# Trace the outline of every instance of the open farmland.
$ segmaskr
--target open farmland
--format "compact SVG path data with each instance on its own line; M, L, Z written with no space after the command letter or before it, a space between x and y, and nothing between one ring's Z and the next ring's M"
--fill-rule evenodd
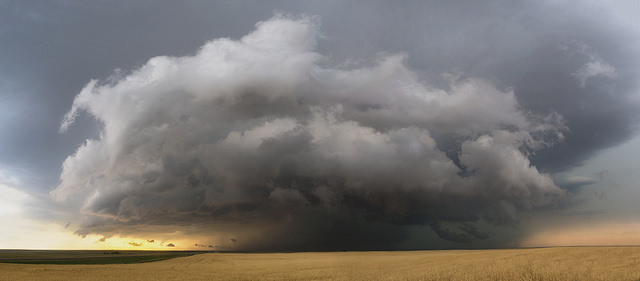
M66 265L0 264L0 280L151 280L155 281L168 280L475 280L640 280L640 247L577 247L573 248L552 248L497 250L461 250L394 252L344 252L322 253L269 253L259 254L237 253L218 253L202 254L148 263L133 264L85 265Z
M121 264L151 262L193 255L202 252L184 251L110 251L88 250L0 250L0 263L42 264Z

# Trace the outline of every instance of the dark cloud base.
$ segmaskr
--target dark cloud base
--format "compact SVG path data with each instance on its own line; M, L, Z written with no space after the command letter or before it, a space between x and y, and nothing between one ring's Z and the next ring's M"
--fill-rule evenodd
M479 17L488 24L488 38L455 39L471 22L456 23L449 38L426 45L407 38L409 55L416 53L415 46L427 46L426 54L437 53L437 47L450 47L461 59L381 54L359 61L335 63L341 52L332 57L318 53L335 42L321 40L319 18L278 16L256 25L256 30L239 40L219 39L208 42L194 56L153 58L140 68L104 81L91 81L76 98L60 129L64 131L85 111L104 126L97 138L88 140L64 162L60 185L50 194L56 200L78 210L79 235L136 233L141 228L156 226L168 232L183 231L186 235L219 237L198 244L233 250L299 251L409 249L419 227L429 233L422 248L502 246L491 239L496 228L517 226L519 212L566 207L568 192L553 181L548 173L575 167L598 150L618 143L631 136L637 116L628 97L637 86L633 69L622 61L633 51L610 47L600 41L618 42L621 35L606 25L587 24L587 17L577 14L562 15L571 26L548 29L559 21L554 12L542 23L526 21L550 12L545 5L533 6L525 12L516 9L509 21L522 30L517 33L496 22L495 10L480 9ZM477 41L492 46L504 53L486 55L460 47ZM524 49L519 42L502 40L512 36L530 44Z

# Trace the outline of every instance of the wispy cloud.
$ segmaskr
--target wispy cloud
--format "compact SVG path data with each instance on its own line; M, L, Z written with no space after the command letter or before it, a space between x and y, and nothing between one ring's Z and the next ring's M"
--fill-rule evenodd
M618 74L615 68L611 65L606 62L595 54L589 54L590 60L574 73L573 74L578 80L581 87L585 87L587 80L594 77L598 77L598 76L607 78L612 79L616 78Z

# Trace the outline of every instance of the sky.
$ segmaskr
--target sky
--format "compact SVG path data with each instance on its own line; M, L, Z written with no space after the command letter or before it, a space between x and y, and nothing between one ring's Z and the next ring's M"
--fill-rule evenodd
M586 245L640 245L639 175L635 160L640 150L640 20L636 17L640 4L634 0L456 1L91 1L0 1L0 225L0 249L202 249L220 251L307 251L489 248Z

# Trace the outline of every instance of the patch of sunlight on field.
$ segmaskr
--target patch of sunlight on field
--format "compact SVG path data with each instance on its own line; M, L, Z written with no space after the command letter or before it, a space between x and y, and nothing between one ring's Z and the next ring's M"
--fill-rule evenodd
M112 265L46 265L0 264L0 280L149 280L157 281L170 280L474 280L613 280L640 280L640 247L581 247L577 248L554 248L495 250L463 250L396 252L357 252L238 254L222 253L203 254L151 263Z

